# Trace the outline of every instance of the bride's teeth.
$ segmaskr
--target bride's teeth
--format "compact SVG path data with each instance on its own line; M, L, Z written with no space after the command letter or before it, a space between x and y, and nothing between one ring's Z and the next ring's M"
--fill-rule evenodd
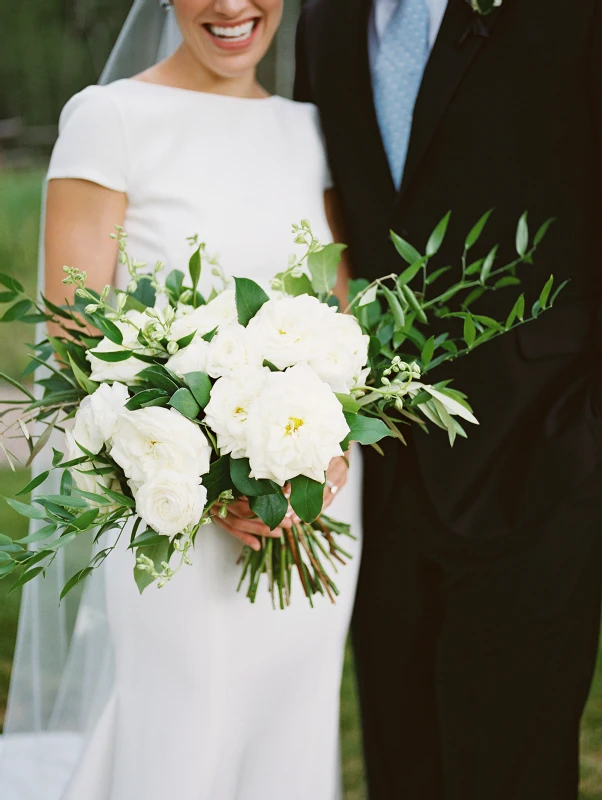
M223 27L215 25L210 25L209 27L211 34L217 37L231 40L236 39L244 39L249 37L252 34L255 24L254 20L234 27Z

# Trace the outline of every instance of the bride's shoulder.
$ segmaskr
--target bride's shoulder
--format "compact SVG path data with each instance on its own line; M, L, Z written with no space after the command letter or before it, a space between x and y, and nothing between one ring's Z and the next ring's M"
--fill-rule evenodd
M113 120L122 124L130 109L136 110L136 92L131 80L121 80L105 85L90 85L73 96L66 104L61 113L59 125L61 130L75 119L80 127L91 126L101 123L109 126Z

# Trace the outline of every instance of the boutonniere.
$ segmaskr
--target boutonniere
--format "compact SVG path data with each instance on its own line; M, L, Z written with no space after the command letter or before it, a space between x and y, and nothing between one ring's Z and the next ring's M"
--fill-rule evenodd
M458 41L457 46L462 46L470 38L474 36L482 38L489 38L490 35L488 26L484 20L497 8L502 6L503 0L465 0L475 14L475 16L470 25Z
M481 16L487 16L497 7L501 7L503 0L467 0L473 11Z

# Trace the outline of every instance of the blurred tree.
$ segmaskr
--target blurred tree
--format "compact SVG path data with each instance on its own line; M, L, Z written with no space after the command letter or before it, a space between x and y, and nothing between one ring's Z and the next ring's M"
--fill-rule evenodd
M131 4L129 0L0 0L0 118L20 116L29 124L51 124L56 122L62 106L70 96L85 86L96 81Z

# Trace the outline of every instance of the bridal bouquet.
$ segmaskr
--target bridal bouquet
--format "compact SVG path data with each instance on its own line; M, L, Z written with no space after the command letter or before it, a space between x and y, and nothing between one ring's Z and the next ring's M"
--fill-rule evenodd
M1 301L11 304L1 320L52 324L59 333L34 346L24 379L36 371L37 397L26 385L1 376L24 394L17 422L7 426L0 444L12 465L9 436L13 431L27 437L31 461L47 446L53 429L64 432L64 448L53 450L52 468L38 475L18 494L25 495L40 487L54 469L62 472L59 494L36 493L30 503L11 498L6 501L21 514L39 522L36 531L18 542L0 534L0 577L19 572L14 588L42 574L58 552L90 531L95 545L93 560L66 583L63 596L107 559L126 529L135 558L134 576L141 592L153 582L163 587L190 559L196 537L237 498L246 497L254 514L275 531L291 507L301 521L276 539L265 539L259 551L244 548L240 580L253 602L264 574L275 605L290 604L293 572L297 572L307 598L323 594L334 601L337 591L333 574L348 556L342 543L350 528L322 513L326 471L332 459L345 454L352 442L374 446L387 436L401 439L405 424L432 425L445 429L450 441L466 435L462 423L478 423L464 395L445 382L432 385L423 380L428 371L537 316L555 301L551 277L527 319L523 294L513 304L504 322L471 312L470 307L484 292L519 283L515 267L529 262L548 225L542 227L531 244L525 215L518 224L516 261L495 267L496 249L471 263L468 257L489 218L486 214L467 236L460 280L431 298L432 288L446 270L428 271L428 263L444 241L450 215L436 227L423 255L393 233L395 247L408 265L399 275L351 283L348 309L340 308L333 292L343 245L320 245L306 220L293 228L295 242L305 250L273 279L270 293L248 278L227 279L195 238L187 276L176 269L161 282L162 264L149 273L128 255L126 233L117 230L120 258L131 274L127 291L95 293L86 287L86 273L66 266L64 283L76 286L74 303L56 306L46 298L28 298L18 280L0 273ZM427 338L423 330L432 314L449 320L450 332ZM198 291L202 268L210 268L219 285L206 298ZM32 421L41 432L36 439L29 431ZM449 306L457 295L463 299L455 309Z

